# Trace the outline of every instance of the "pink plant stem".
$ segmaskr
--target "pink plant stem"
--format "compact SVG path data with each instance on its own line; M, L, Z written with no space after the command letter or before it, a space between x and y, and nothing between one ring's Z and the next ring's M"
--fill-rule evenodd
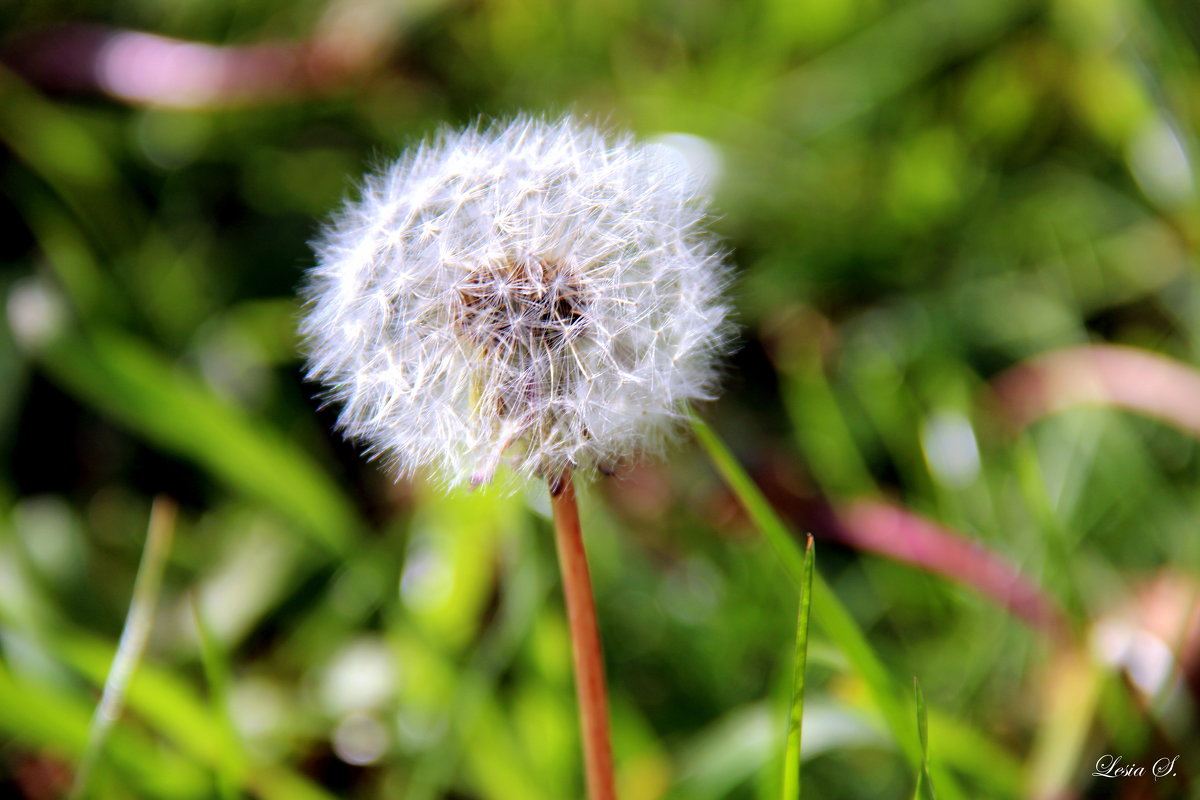
M1055 637L1062 636L1071 629L1070 622L1055 602L1013 565L978 542L894 504L861 498L839 509L834 537L861 550L880 554L970 587L1038 630Z
M1072 631L1071 622L1056 601L1014 565L982 543L888 501L863 498L835 506L822 499L800 499L767 474L762 481L770 501L801 529L813 531L818 540L836 541L864 552L874 553L948 579L973 589L1036 629L1055 639Z
M1055 412L1077 405L1098 405L1120 408L1162 421L1194 436L1200 437L1200 371L1187 364L1150 351L1126 346L1106 345L1084 345L1060 349L1024 361L992 380L993 395L1003 413L1019 429Z
M615 800L616 796L603 661L590 578L581 530L575 492L570 472L566 471L556 480L551 481L551 497L559 562L570 631L586 773L587 795L590 800Z
M336 89L362 76L374 67L386 46L389 25L383 24L291 41L273 41L227 46L172 38L151 33L96 25L66 24L23 36L0 51L0 61L27 81L44 89L99 92L133 105L195 110L247 107L292 100Z

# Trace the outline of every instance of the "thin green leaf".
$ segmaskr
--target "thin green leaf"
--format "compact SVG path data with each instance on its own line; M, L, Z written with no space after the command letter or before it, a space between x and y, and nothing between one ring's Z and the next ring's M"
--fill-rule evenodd
M211 631L194 594L190 598L190 605L197 632L203 668L209 689L210 705L221 729L221 748L226 755L215 763L218 793L223 800L235 800L238 796L237 787L244 770L246 761L230 711L229 698L229 670L226 655Z
M8 741L45 749L50 753L68 760L80 760L88 747L91 712L91 701L67 692L61 687L51 687L20 680L0 664L0 730ZM138 787L145 796L161 798L208 798L211 786L206 774L193 763L136 730L117 726L110 732L105 751L107 761L127 784Z
M1015 754L971 725L942 713L935 708L926 710L933 737L939 744L934 763L935 772L939 763L954 767L958 771L975 777L979 785L988 787L989 792L998 797L1016 798L1023 797L1026 792L1024 764Z
M0 104L0 140L33 172L43 179L86 226L91 237L111 252L121 241L129 241L135 236L144 215L136 196L121 182L121 171L112 157L75 115L64 111L61 105L49 101L7 69L0 68L0 94L6 101Z
M894 737L915 768L919 763L920 747L908 723L909 717L899 699L884 665L873 651L857 624L819 573L813 572L813 598L821 610L815 621L843 652L858 675L865 681L872 697ZM723 443L706 423L693 415L693 429L715 466L773 548L787 570L798 583L804 580L804 559L793 537L762 494Z
M921 746L910 724L911 716L884 664L875 653L855 620L820 574L814 570L813 583L813 603L821 609L814 619L828 637L841 649L854 670L865 683L869 693L893 737L914 771L921 767ZM791 576L799 583L804 577L804 559L796 540L759 490L724 444L709 426L693 413L692 418L693 430L718 471L742 504L754 523L764 535ZM941 770L939 780L945 794L952 799L961 796L948 772Z
M1068 795L1079 774L1079 764L1084 763L1089 731L1094 724L1107 670L1084 650L1072 649L1061 654L1056 660L1044 694L1047 699L1042 705L1031 752L1028 758L1028 795L1036 797L1059 797Z
M143 721L191 758L219 772L224 770L235 776L242 789L274 800L331 800L332 796L303 776L284 767L254 764L241 769L241 761L229 760L230 752L223 745L221 724L188 682L174 672L145 663L130 684L127 699L129 708ZM111 650L105 641L80 632L47 640L54 654L86 678L98 683L104 679L105 666L111 658Z
M96 331L90 336L67 331L39 354L41 362L61 385L164 449L194 460L236 490L252 495L297 523L318 542L336 552L344 551L359 522L350 503L311 460L289 440L222 401L195 378L178 369L136 339L111 331Z
M159 497L152 508L146 544L136 578L129 610L115 656L105 681L102 696L94 714L85 751L79 765L69 797L75 800L88 796L95 768L103 756L108 735L121 713L127 688L141 659L153 621L154 611L158 603L163 576L175 529L176 507L172 501Z
M921 749L921 763L917 775L916 788L913 800L937 800L929 773L927 719L926 708L923 694L918 681L914 675L913 681L914 695L916 710L918 736Z
M854 496L873 490L874 482L843 416L840 402L814 353L795 360L782 383L783 396L796 439L812 467L814 478L827 494L842 496Z
M799 800L801 793L801 748L804 696L806 677L808 635L815 556L812 535L808 535L806 539L798 616L797 631L793 662L793 687L784 765L782 800Z

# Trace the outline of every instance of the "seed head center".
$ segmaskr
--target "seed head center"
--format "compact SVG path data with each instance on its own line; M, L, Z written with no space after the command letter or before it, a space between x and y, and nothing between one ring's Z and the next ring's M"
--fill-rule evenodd
M456 325L467 338L493 355L529 357L559 350L586 327L584 296L578 276L558 264L535 258L505 260L475 269L459 286Z

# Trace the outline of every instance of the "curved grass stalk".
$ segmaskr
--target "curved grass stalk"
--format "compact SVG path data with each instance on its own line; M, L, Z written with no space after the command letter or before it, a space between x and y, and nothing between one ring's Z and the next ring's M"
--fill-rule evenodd
M793 662L793 687L784 765L782 800L799 800L801 793L801 749L804 697L806 677L808 635L814 566L814 552L813 539L810 534L806 540L798 616L797 633Z
M841 649L853 669L864 682L871 698L914 773L921 769L922 749L916 732L911 725L912 718L907 700L902 699L886 667L870 645L857 623L819 572L814 571L812 601L820 610L815 619L827 636ZM785 568L798 584L804 579L804 557L795 539L760 491L713 430L693 413L691 417L692 427L715 467L774 550ZM943 795L951 799L963 797L949 773L934 766Z
M115 655L90 727L88 743L76 773L69 800L80 800L87 797L95 770L103 755L108 735L123 709L126 691L144 651L153 621L154 610L160 594L162 579L174 534L177 508L173 501L161 496L153 502L146 543L136 577L130 607Z

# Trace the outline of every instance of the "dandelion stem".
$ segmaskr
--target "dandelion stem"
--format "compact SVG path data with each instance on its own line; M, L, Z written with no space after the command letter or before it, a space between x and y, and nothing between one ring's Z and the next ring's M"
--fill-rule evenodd
M551 496L559 562L570 631L586 773L587 793L589 800L615 800L616 796L609 726L603 660L589 573L571 472L566 470L560 477L551 481Z

